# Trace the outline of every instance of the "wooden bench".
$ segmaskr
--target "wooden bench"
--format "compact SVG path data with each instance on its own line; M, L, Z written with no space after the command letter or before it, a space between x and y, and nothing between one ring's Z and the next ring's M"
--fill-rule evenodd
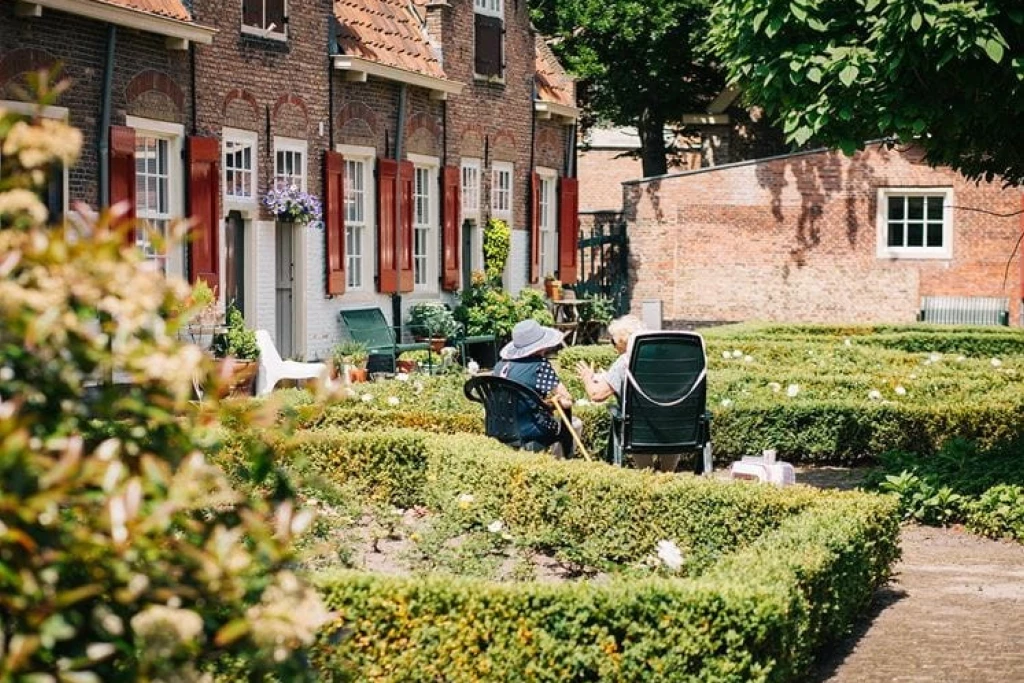
M369 355L367 367L369 372L395 372L397 357L403 352L417 350L426 350L430 353L430 344L426 342L401 343L396 340L396 335L379 308L340 310L339 315L342 325L351 340L365 344Z
M924 296L922 300L919 321L932 323L966 325L1009 325L1009 299L997 297L951 296Z

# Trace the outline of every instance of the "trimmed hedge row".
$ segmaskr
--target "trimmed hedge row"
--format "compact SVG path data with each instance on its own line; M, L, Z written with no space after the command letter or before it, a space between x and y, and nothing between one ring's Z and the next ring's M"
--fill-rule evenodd
M709 561L686 579L613 580L603 583L501 585L453 578L390 578L346 572L317 579L329 605L345 616L321 640L313 659L320 671L355 671L357 679L382 681L637 680L798 681L820 645L844 632L887 575L898 554L898 517L893 499L858 493L815 492L801 487L787 489L620 470L513 452L478 437L440 437L412 433L350 434L327 430L316 434L318 452L329 455L338 475L376 479L366 471L377 460L363 458L369 440L379 440L372 450L411 449L426 467L419 493L410 490L413 501L431 501L442 514L469 524L500 518L512 534L550 552L583 547L581 560L628 563L652 552L657 539L674 539L689 554L705 549Z

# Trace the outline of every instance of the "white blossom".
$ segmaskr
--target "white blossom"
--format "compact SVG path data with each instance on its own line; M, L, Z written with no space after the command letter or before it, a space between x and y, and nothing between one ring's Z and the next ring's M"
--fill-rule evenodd
M396 406L400 404L400 399L396 396L390 396L387 400L388 404L392 406Z
M743 356L743 355L742 351L738 349L734 349L732 352L732 357L737 358L739 358Z
M406 373L404 372L400 372L395 375L395 379L403 382L408 381L409 377L410 376Z
M725 398L721 400L721 405L724 407L729 407L733 404L732 400L728 398Z
M902 385L897 385L894 390L895 394L901 396L902 396L906 395L907 391Z
M495 520L487 526L487 531L494 534L500 533L504 528L504 523L500 520Z
M365 393L361 395L361 401L367 403L372 401L373 400L373 396L369 393Z
M930 352L928 359L933 363L937 363L942 359L942 354L937 352Z
M798 384L790 384L787 388L787 395L792 398L797 396L800 391L800 388Z
M869 390L868 398L871 400L880 400L882 396L880 391L876 389Z
M727 359L731 358L731 355L729 351L723 351L722 354L723 359Z
M768 384L768 388L775 393L781 392L781 384L777 382L771 382Z
M852 342L849 338L845 338L843 344L848 347L852 346Z
M750 363L754 360L752 356L750 355L745 355L743 359L745 363Z
M991 365L996 368L1000 367L1002 365L1002 361L998 358L992 358L990 361Z
M682 567L683 561L682 553L678 546L671 540L660 540L657 545L657 556L670 570L677 571Z
M966 357L963 355L959 355L956 359L957 363L961 363L966 361Z

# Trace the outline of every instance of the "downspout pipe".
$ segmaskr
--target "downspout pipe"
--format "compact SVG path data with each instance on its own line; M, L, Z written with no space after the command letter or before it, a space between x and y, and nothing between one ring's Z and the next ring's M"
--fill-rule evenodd
M104 73L100 101L101 107L97 135L99 190L98 204L104 209L110 207L110 186L109 163L110 149L109 144L109 134L111 115L112 87L117 28L115 24L108 24Z
M533 245L533 239L539 239L539 234L535 236L533 232L535 204L533 197L533 192L540 192L539 188L533 188L536 170L535 162L537 115L535 103L537 99L536 80L535 76L530 76L531 82L529 108L531 120L529 165L527 176L527 189L525 195L527 202L527 222L526 226L528 238L527 243L528 270L527 275L527 284L534 284L531 278L533 267L533 254L535 248L539 250L539 245Z
M403 246L402 241L401 209L402 203L401 160L402 160L406 113L407 87L406 83L401 83L399 87L396 129L394 147L394 158L398 164L396 171L396 188L394 200L395 254L396 267L398 271L397 275L396 290L400 288ZM402 296L400 290L392 293L392 316L396 337L396 341L400 343L402 339Z

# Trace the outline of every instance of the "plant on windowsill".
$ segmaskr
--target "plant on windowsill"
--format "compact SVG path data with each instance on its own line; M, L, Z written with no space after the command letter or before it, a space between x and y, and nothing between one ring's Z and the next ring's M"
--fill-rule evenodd
M429 340L435 353L439 353L447 340L456 338L461 330L461 326L456 320L451 310L440 302L421 302L413 305L409 312L409 328L413 335L422 340Z
M277 221L302 225L312 228L323 228L322 205L318 197L312 194L300 190L297 186L293 185L279 185L267 192L263 198L263 204L274 216Z
M227 327L224 332L215 336L213 340L212 350L215 357L224 359L231 372L230 393L234 394L249 395L253 394L258 367L259 349L254 331L246 326L241 313L237 308L231 307L227 314Z

